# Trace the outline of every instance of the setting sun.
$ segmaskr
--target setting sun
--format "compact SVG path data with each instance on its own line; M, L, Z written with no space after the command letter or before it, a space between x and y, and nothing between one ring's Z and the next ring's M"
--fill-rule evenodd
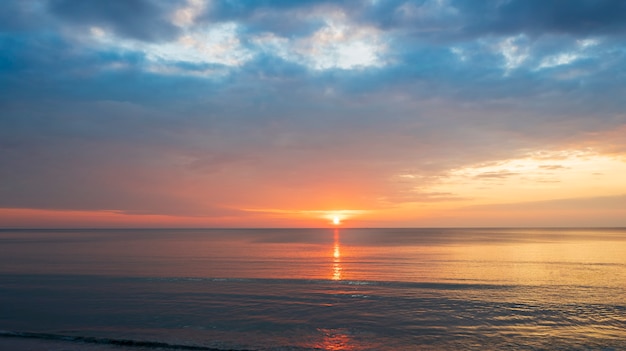
M333 220L333 224L335 225L339 225L341 222L339 217L338 216L334 216L332 222Z

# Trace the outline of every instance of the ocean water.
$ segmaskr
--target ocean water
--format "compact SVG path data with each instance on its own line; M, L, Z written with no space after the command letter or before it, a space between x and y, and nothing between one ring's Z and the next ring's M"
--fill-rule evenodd
M626 350L626 229L341 229L83 230L0 230L0 350L11 350L285 350Z

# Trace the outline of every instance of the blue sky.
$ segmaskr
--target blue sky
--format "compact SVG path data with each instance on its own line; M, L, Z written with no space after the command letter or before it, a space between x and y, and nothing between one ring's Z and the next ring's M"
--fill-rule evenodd
M575 216L575 225L625 225L626 186L621 179L626 151L626 2L614 0L406 1L148 1L23 0L0 3L0 209L12 210L108 212L149 223L147 215L166 216L201 225L313 225L305 218L340 213L357 225L565 225ZM28 215L20 222L10 220L15 212L5 212L5 225L28 226ZM592 202L598 213L580 217ZM553 217L540 219L536 213L551 213ZM504 211L496 221L493 210Z

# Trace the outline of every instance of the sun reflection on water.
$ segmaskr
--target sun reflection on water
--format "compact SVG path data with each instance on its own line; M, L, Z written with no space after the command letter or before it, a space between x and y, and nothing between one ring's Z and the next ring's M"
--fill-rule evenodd
M334 229L334 235L333 258L333 265L332 280L338 281L342 279L341 253L341 250L339 238L339 229Z
M329 351L344 351L355 350L351 343L351 339L348 335L345 330L339 329L317 329L323 334L323 338L319 344L315 345L316 348Z

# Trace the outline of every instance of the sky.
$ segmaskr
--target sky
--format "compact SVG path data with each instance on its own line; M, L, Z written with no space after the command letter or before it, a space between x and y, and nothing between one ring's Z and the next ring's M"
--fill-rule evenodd
M337 216L346 227L626 226L626 2L619 0L422 0L332 0L187 0L165 1L7 0L0 2L0 227L326 227Z

